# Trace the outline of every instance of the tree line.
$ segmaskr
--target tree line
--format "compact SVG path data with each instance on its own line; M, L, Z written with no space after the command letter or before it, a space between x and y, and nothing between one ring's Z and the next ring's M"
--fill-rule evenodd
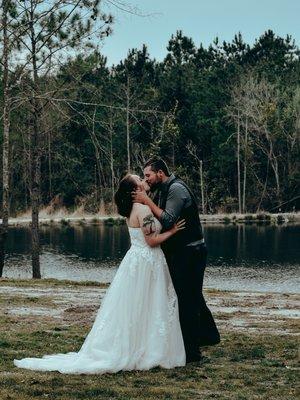
M151 57L145 44L141 49L130 49L125 59L110 67L98 48L98 43L111 33L113 18L109 13L104 13L99 0L52 0L46 3L39 0L12 1L3 0L1 11L1 96L2 122L0 132L2 148L2 231L0 244L5 242L8 216L32 209L32 235L34 275L39 277L39 257L38 216L40 208L46 206L53 211L58 207L80 208L87 212L115 212L113 200L116 185L126 171L142 172L142 165L150 156L157 155L165 159L172 170L189 184L198 198L200 211L205 213L226 212L247 212L296 210L299 202L300 65L300 52L292 36L280 37L270 30L265 32L250 45L246 43L239 32L230 43L217 39L206 48L202 45L198 46L180 30L173 34L168 43L164 60L158 61Z

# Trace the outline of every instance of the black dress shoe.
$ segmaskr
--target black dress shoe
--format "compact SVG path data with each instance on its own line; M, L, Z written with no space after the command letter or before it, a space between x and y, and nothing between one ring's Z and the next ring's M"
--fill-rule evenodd
M194 353L192 354L187 354L186 357L186 363L197 362L202 361L203 357L201 354L202 353Z

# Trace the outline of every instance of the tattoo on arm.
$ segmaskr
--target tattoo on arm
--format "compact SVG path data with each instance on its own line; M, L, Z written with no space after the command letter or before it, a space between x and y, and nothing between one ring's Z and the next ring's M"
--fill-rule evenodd
M144 231L147 236L151 235L156 232L156 227L154 218L152 214L150 214L143 218L143 223L142 227Z

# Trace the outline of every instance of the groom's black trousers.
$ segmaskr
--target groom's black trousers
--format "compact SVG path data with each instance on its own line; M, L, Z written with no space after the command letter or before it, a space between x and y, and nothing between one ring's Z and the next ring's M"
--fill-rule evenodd
M192 356L199 353L199 346L205 346L219 343L220 339L219 333L211 313L206 304L202 291L204 274L206 265L207 255L207 250L205 244L201 244L194 246L186 246L168 251L164 251L173 283L178 299L180 321L187 357Z

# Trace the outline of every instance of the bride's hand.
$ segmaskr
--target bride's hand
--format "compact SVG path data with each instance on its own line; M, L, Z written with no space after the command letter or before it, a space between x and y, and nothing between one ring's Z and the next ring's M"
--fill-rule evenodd
M185 219L181 219L183 220L180 220L176 223L175 223L171 229L171 232L174 234L181 230L185 229L185 223L186 223Z

